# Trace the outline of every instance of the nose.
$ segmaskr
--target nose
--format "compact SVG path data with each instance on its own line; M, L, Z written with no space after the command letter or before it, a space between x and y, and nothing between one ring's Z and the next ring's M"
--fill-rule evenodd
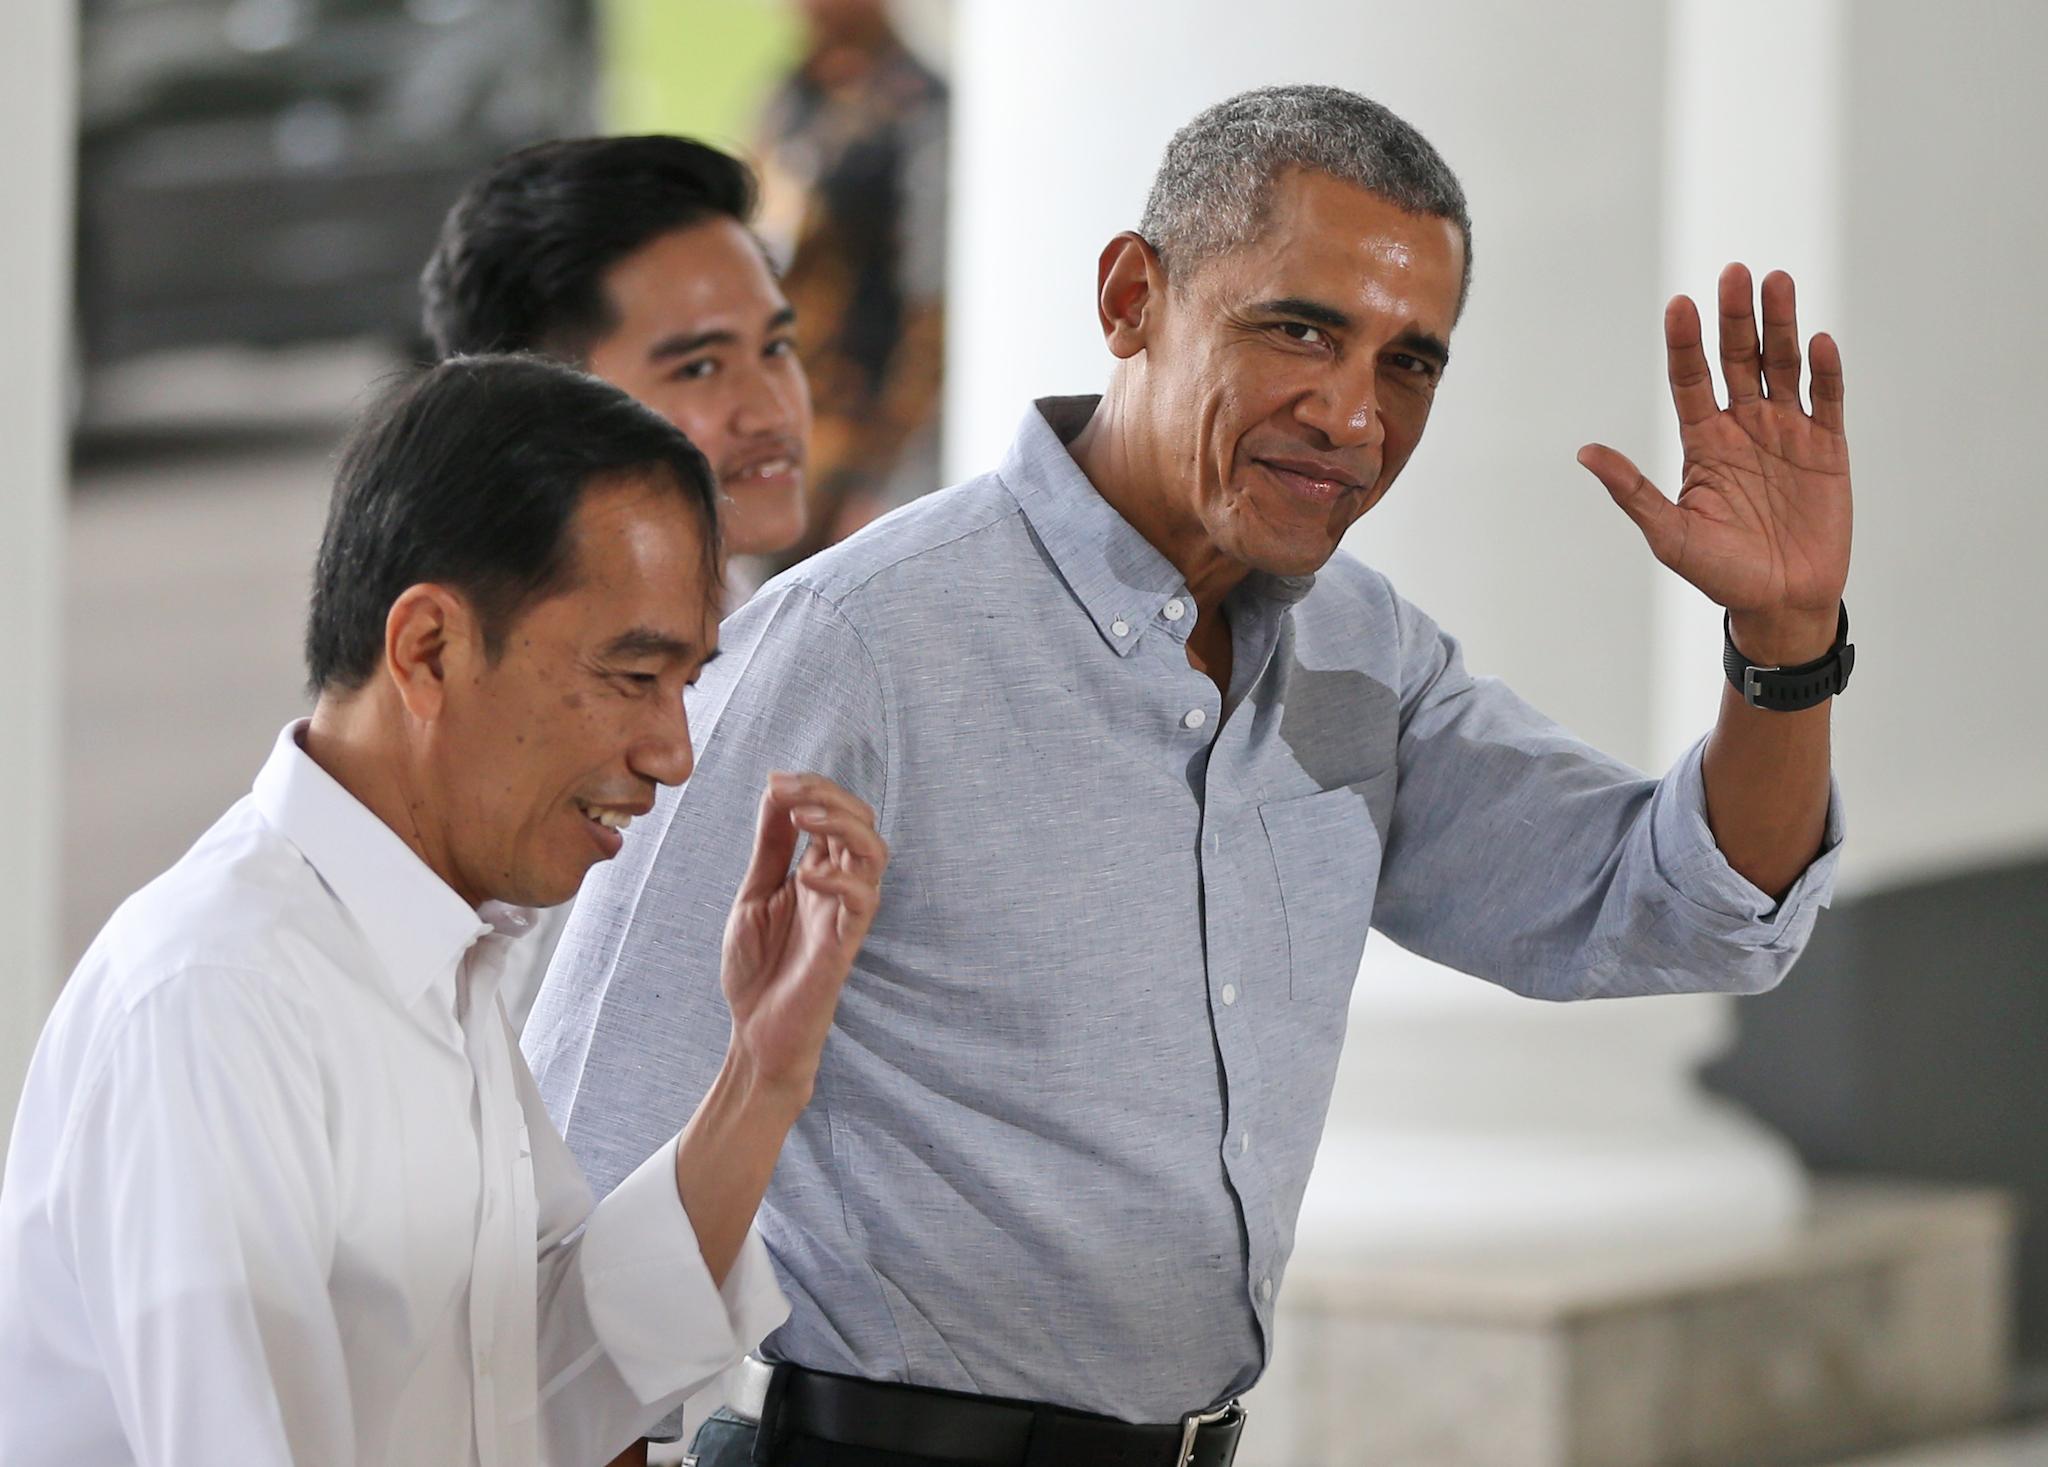
M684 699L678 696L668 703L656 722L633 748L628 763L635 774L665 786L679 785L688 779L694 768L694 753Z
M794 374L787 366L780 369L771 361L757 359L740 373L732 405L732 429L737 436L744 438L771 433L791 433L795 427L794 389L789 380Z
M1305 425L1315 429L1337 450L1377 449L1384 440L1384 424L1377 400L1377 364L1368 362L1333 373L1316 391L1307 395L1298 406L1297 417Z

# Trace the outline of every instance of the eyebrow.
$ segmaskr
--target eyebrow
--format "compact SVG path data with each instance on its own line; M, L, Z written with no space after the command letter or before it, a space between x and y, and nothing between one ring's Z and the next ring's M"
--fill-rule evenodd
M1330 330L1345 331L1354 327L1355 321L1348 313L1333 306L1306 298L1287 297L1258 302L1252 309L1258 313L1296 318ZM1433 333L1410 329L1397 337L1389 345L1433 361L1441 369L1447 366L1450 359L1450 350L1447 343Z
M602 649L605 657L637 657L652 656L687 662L697 655L695 645L649 628L634 628L611 639ZM721 651L715 649L701 660L706 665L719 656Z
M648 351L649 360L658 361L690 355L711 346L731 345L738 341L737 333L727 328L695 333L679 333L660 339ZM796 321L795 307L785 305L769 317L765 329L770 333L790 327Z

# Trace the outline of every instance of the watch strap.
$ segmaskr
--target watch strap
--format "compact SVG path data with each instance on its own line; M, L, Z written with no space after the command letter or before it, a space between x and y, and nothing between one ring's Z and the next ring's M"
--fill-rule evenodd
M1732 618L1724 612L1724 670L1730 682L1749 706L1769 711L1796 711L1812 707L1846 689L1855 659L1855 647L1848 642L1849 624L1845 601L1841 606L1836 639L1829 651L1813 661L1790 667L1762 666L1750 663L1737 648L1732 637Z

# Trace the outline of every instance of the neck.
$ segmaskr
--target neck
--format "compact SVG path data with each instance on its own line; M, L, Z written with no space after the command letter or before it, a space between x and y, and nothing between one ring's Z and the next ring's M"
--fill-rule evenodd
M423 796L428 783L413 766L409 743L400 732L405 715L388 689L375 685L341 697L322 693L301 742L306 755L353 797L396 833L442 881L474 908L484 899L467 889L457 873L429 801Z
M1217 625L1216 614L1227 596L1246 578L1250 568L1224 555L1192 508L1196 486L1187 481L1199 472L1199 464L1168 462L1143 427L1146 417L1138 403L1134 382L1138 370L1129 362L1119 364L1091 418L1069 445L1069 453L1103 498L1176 568L1187 584L1201 619Z

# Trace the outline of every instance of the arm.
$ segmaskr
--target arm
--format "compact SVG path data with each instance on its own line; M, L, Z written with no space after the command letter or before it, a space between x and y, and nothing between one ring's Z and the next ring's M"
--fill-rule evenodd
M777 774L761 799L753 856L728 920L721 974L733 1021L725 1063L683 1131L609 1195L574 1237L564 1234L589 1196L550 1127L546 1151L536 1146L536 1188L562 1198L544 1214L539 1319L543 1431L553 1461L613 1453L687 1395L705 1386L787 1314L759 1243L748 1235L787 1133L808 1100L841 986L875 912L887 854L866 806L821 777ZM547 1123L529 1102L529 1128ZM810 840L800 858L795 850L800 832Z
M1388 936L1417 952L1533 997L1559 999L1696 991L1757 991L1778 982L1797 955L1830 891L1840 838L1838 814L1830 809L1826 848L1778 901L1732 868L1710 829L1700 745L1684 754L1662 780L1653 780L1578 740L1494 679L1471 676L1455 641L1416 607L1392 598L1401 655L1398 772L1373 920Z
M1579 456L1641 530L1656 557L1730 612L1732 638L1746 657L1763 665L1792 665L1821 657L1832 643L1849 564L1851 507L1840 350L1825 333L1811 340L1813 412L1800 406L1801 356L1792 279L1780 271L1762 282L1763 332L1759 343L1749 272L1731 264L1719 281L1720 350L1729 403L1720 408L1705 357L1698 313L1689 298L1677 297L1666 308L1667 369L1685 457L1683 484L1675 504L1614 449L1589 444ZM1774 897L1786 893L1820 848L1829 800L1829 704L1793 713L1757 711L1724 687L1719 718L1705 753L1704 772L1709 824L1731 867Z
M53 1223L84 1300L98 1357L135 1459L145 1467L204 1467L229 1461L263 1467L353 1467L357 1457L346 1364L327 1286L334 1239L332 1182L319 1071L304 1026L257 975L208 970L168 978L123 1017L71 1110L51 1206Z

